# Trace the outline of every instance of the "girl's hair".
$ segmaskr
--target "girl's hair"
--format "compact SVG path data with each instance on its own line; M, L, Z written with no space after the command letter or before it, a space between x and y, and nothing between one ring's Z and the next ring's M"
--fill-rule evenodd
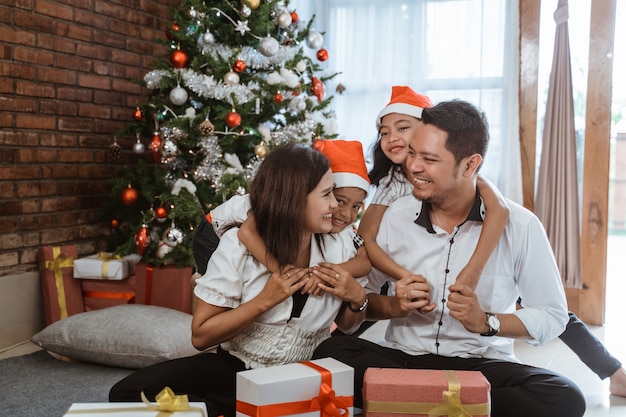
M380 182L389 172L392 167L400 167L400 165L393 162L385 155L382 149L380 134L373 148L373 163L372 167L368 173L369 178L372 185L378 186Z
M260 166L250 187L250 198L251 208L258 232L266 246L269 253L275 257L280 265L295 264L300 247L306 210L307 196L319 183L321 179L330 169L330 164L327 158L321 153L306 145L290 143L277 146L267 156ZM321 235L316 237L321 245Z

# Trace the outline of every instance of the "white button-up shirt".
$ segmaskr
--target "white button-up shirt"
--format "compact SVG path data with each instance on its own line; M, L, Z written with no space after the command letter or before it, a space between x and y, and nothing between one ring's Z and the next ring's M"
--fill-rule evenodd
M432 288L431 300L438 305L434 311L424 314L415 311L406 317L390 319L386 333L385 344L413 355L432 354L454 357L482 357L515 361L513 339L505 337L486 337L467 331L460 322L450 316L446 305L449 294L448 288L469 260L476 246L483 225L484 207L478 197L468 219L449 233L429 221L429 205L411 195L399 199L387 209L380 225L377 242L393 259L408 270L426 277ZM549 242L542 225L535 215L511 201L507 201L510 208L509 221L481 276L476 291L482 310L495 313L512 313L518 316L533 339L530 343L542 344L560 335L564 330L568 319L566 299L557 265ZM389 294L395 294L395 281L374 268L369 277L368 292L378 292L385 280L390 282ZM516 311L515 306L519 296L523 299L524 308Z

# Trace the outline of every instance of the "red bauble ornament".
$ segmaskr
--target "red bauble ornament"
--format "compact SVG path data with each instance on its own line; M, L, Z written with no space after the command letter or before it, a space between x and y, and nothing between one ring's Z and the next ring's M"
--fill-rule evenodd
M120 199L123 204L127 206L130 206L136 203L139 197L139 192L135 189L129 184L127 188L123 189L120 193Z
M138 106L133 113L132 118L136 121L141 121L143 118L143 113L142 111Z
M246 65L244 61L240 59L236 60L233 66L233 70L239 73L243 72L246 68Z
M155 215L157 219L164 219L167 217L168 213L166 209L164 207L160 206L155 209Z
M279 92L273 96L273 98L274 102L279 103L283 102L284 100L284 96Z
M169 28L165 30L165 32L167 39L171 41L174 40L174 35L173 37L172 31L176 32L177 31L179 30L179 26L175 23L172 23L170 26L172 30L171 32Z
M183 51L179 50L175 50L170 56L170 62L173 67L178 68L184 68L187 64L189 58L187 54Z
M318 50L316 54L317 59L322 62L327 61L329 57L329 54L327 50L323 48L319 50Z
M155 131L152 138L151 142L149 146L149 149L153 158L155 162L160 162L161 160L161 154L160 149L161 143L161 139L160 135L158 131Z
M241 123L241 117L237 112L233 110L226 117L225 121L227 126L231 127L229 128L234 128L240 125Z
M292 21L292 24L297 23L299 19L299 17L295 10L290 13Z
M325 89L325 88L322 82L317 77L313 77L312 82L311 92L317 97L318 101L322 101L324 99Z
M119 227L120 225L120 221L117 219L112 219L110 222L110 226L115 229Z
M151 243L151 239L148 227L146 224L143 224L141 228L135 236L134 242L135 244L136 250L139 255L143 255Z

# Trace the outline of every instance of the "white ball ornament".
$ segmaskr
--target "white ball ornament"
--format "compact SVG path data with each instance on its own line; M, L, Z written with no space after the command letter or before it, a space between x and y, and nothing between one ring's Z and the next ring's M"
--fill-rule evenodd
M166 139L163 145L163 150L162 152L164 157L169 158L177 155L178 151L178 148L175 142L169 139Z
M279 45L278 41L274 38L268 35L260 41L259 50L264 56L269 57L273 56L277 53L279 49Z
M310 30L306 38L306 43L308 47L312 49L316 49L316 50L322 47L323 43L323 37L320 33L313 29L311 30Z
M140 137L138 135L136 143L133 146L133 152L136 154L143 154L145 151L145 146L141 141Z
M211 44L215 42L215 38L213 34L211 32L207 31L202 37L202 41L206 44Z
M188 98L188 94L186 90L183 88L179 86L177 86L170 91L169 98L172 103L173 104L178 106L182 105L187 102Z
M240 79L239 75L235 72L233 71L229 71L224 75L223 79L225 84L230 85L235 85L239 84L240 80Z
M296 64L296 70L301 73L303 73L306 69L307 65L305 61L303 59Z
M284 10L278 15L277 20L277 25L282 28L286 28L290 26L292 22L292 18L290 13L288 11Z
M241 10L241 15L244 17L248 17L250 16L252 12L250 8L246 5L244 5Z

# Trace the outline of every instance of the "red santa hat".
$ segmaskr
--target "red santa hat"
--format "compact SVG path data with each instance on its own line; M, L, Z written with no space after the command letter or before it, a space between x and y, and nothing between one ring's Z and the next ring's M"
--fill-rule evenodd
M362 189L367 193L369 191L370 183L365 162L362 144L358 141L351 141L336 139L318 139L313 142L313 147L325 155L329 160L335 183L337 188L348 187L356 187Z
M396 113L412 116L421 119L423 108L432 107L433 104L429 97L421 94L417 93L408 86L393 86L390 102L379 113L376 120L376 125L377 131L380 127L382 118L387 114Z

